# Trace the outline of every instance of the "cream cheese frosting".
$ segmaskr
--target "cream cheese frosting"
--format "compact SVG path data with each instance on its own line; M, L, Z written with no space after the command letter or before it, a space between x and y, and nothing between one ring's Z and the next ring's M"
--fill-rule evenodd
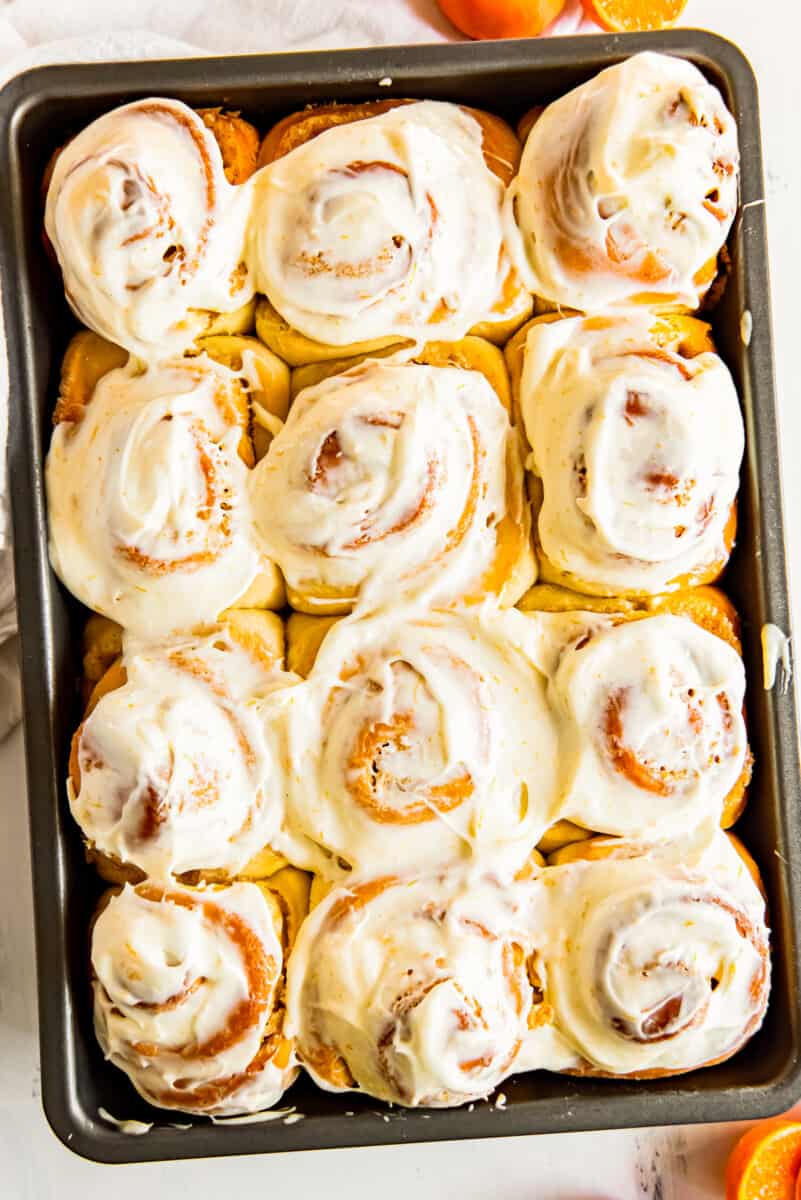
M397 107L380 115L331 128L287 153L257 174L249 253L257 286L293 327L319 343L342 345L390 335L425 340L435 328L437 338L454 341L491 314L510 266L503 250L501 211L504 187L483 161L481 128L474 117L453 104L423 101Z
M575 318L533 325L527 333L519 403L531 452L529 464L542 483L542 503L536 524L542 554L556 567L573 575L580 584L611 594L632 590L654 593L671 589L681 579L727 560L726 529L737 492L745 433L737 393L728 370L716 353L705 352L688 359L673 350L658 348L650 331L654 317L636 312L614 322Z
M62 269L66 297L78 317L91 329L146 360L183 351L208 325L209 313L234 311L253 296L253 284L243 258L251 195L249 188L228 185L217 141L194 111L176 100L155 98L124 105L98 118L64 146L56 159L47 195L45 227Z
M764 900L731 839L710 822L692 835L650 846L620 839L606 842L606 855L543 869L529 867L513 880L456 869L444 875L362 877L329 892L306 921L289 968L287 994L288 1030L297 1040L299 1055L317 1083L331 1091L356 1090L403 1105L454 1105L484 1096L512 1072L541 1069L617 1075L685 1071L730 1055L760 1027L768 1000L770 970Z
M763 659L763 688L770 691L776 684L778 669L781 666L781 677L780 690L784 693L789 687L792 677L791 638L775 624L768 623L761 626L761 643Z
M97 919L91 936L95 1031L106 1058L123 1070L143 1097L155 1106L205 1114L232 1115L257 1111L275 1104L297 1073L292 1048L280 1031L280 994L283 959L280 912L273 898L256 884L242 883L202 890L146 883L112 896Z
M648 1072L673 1072L705 1065L733 1053L762 1023L769 989L770 967L763 903L756 887L727 837L718 830L692 843L689 838L630 858L622 843L610 858L555 867L545 871L538 906L540 982L559 1034L577 1053L574 1069L620 1075ZM531 1062L531 1046L521 1052L521 1061Z
M46 466L50 560L59 578L86 606L115 620L134 633L156 637L210 623L248 590L264 563L253 533L247 487L248 469L237 451L244 432L233 397L234 374L205 356L167 361L140 373L133 361L103 376L78 422L62 421L54 431Z
M318 1085L408 1106L451 1106L484 1098L513 1071L541 1069L620 1075L690 1069L732 1054L761 1024L771 979L764 902L743 860L718 827L724 803L747 761L743 663L732 646L683 617L664 614L623 623L605 615L519 613L494 583L514 556L503 531L529 532L518 432L481 372L411 363L411 347L390 359L367 361L299 393L284 424L256 403L244 405L238 378L256 376L251 350L236 374L205 356L181 358L216 313L234 312L260 289L294 331L336 347L382 338L453 341L520 306L518 275L540 298L596 314L634 301L698 307L737 208L737 129L719 94L690 63L646 53L607 70L542 112L508 192L485 163L480 122L457 105L418 101L324 131L232 188L215 139L195 112L175 100L143 99L102 116L65 146L54 162L44 218L74 313L91 329L131 352L130 363L103 376L85 408L56 427L46 467L52 567L77 598L125 626L121 684L97 701L75 737L79 790L67 784L72 812L92 846L149 876L104 899L91 932L95 1029L103 1052L154 1106L245 1120L276 1103L303 1065ZM600 594L662 593L726 562L745 434L733 380L715 353L690 356L654 343L652 317L638 311L532 325L526 340L519 403L539 487L537 541L544 560ZM292 593L324 612L331 597L357 609L330 629L305 680L256 658L218 619L256 580L268 557L280 565ZM188 887L171 877L195 870L237 875L265 847L316 873L323 899L305 919L287 963L288 911L263 884ZM543 832L561 818L619 836L606 856L540 869L530 863ZM244 448L254 419L273 439L258 467Z
M560 730L560 755L566 780L560 815L596 831L653 840L675 836L712 818L719 822L725 800L744 768L748 747L742 711L746 676L741 658L731 645L686 617L664 614L600 628L597 619L567 644L549 681L549 699ZM540 615L539 622L560 621Z
M126 682L103 695L84 722L77 736L78 794L68 785L72 813L85 836L97 849L158 878L195 870L221 870L232 877L263 847L283 844L284 804L282 747L279 729L264 717L259 702L274 689L291 684L295 677L265 663L237 644L227 629L222 626L206 637L152 644L126 635L121 663Z
M491 877L468 877L457 872L419 879L385 877L334 890L310 915L303 927L289 966L287 985L287 1033L296 1038L300 1057L317 1084L329 1091L362 1090L375 1097L408 1106L448 1107L487 1096L511 1071L526 1032L530 998L525 966L525 931L520 916L520 896Z
M693 64L675 57L647 52L635 55L608 69L549 105L536 120L524 148L518 175L507 192L505 214L508 242L518 272L535 293L559 305L595 312L636 299L666 299L695 310L715 273L714 261L727 236L736 212L739 158L736 126L718 91Z
M498 554L504 526L526 529L518 436L493 388L480 372L450 366L438 367L399 362L369 361L302 391L294 402L288 420L251 477L251 498L265 553L279 563L289 585L313 608L316 594L321 594L321 608L331 593L370 608L408 592L425 593L429 602L456 599L472 592L478 593Z
M307 681L284 696L289 744L288 819L291 825L328 852L331 858L315 865L323 872L336 875L338 858L357 870L381 871L437 865L462 858L514 870L525 860L553 818L558 789L557 734L546 701L545 678L533 661L529 642L537 635L523 613L490 609L456 614L395 610L374 618L342 620L327 634Z

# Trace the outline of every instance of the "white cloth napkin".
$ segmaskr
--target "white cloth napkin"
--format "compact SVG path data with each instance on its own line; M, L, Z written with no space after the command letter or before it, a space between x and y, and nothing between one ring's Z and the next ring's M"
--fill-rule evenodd
M77 4L64 4L57 0L6 0L0 18L0 86L15 74L34 66L59 62L127 60L207 54L228 54L457 40L462 38L432 0L230 0L223 6L215 0L119 0L82 0ZM8 407L8 380L2 317L0 312L0 740L19 719L20 709L13 575L6 497L6 434ZM588 32L596 28L584 18L580 0L567 0L564 10L547 32L553 35Z

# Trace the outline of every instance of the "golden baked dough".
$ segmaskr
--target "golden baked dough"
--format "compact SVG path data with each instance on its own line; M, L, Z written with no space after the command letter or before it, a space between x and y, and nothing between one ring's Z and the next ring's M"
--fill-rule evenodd
M335 367L342 362L352 363L367 357L381 356L414 345L411 340L389 336L345 345L329 345L316 341L295 329L279 314L266 297L258 299L255 312L256 331L260 339L292 368L302 368L315 364L330 364ZM526 297L520 300L516 314L504 321L483 321L474 326L469 335L502 346L529 316L534 304ZM226 315L221 313L217 321L222 321Z
M221 335L249 334L254 330L257 301L255 296L241 306L231 312L208 313L208 323L202 335L206 337Z
M297 611L291 613L286 624L286 643L287 665L289 670L305 677L310 673L323 640L329 629L342 618L334 615L324 616L316 616Z
M308 364L329 362L361 355L365 356L382 350L399 348L413 344L408 340L389 336L343 346L328 345L314 340L295 329L276 311L267 298L260 298L257 304L255 317L256 331L262 341L291 367L299 367Z
M565 865L574 862L586 861L590 862L603 861L610 858L637 858L647 851L647 847L633 839L614 838L601 835L592 835L582 840L565 845L547 855L546 862L549 867ZM726 832L725 836L745 865L749 874L764 897L765 889L757 864L739 837L730 832Z
M591 831L585 829L571 821L563 819L554 823L544 834L538 843L537 850L544 859L553 854L558 850L575 843L579 843L591 836Z
M280 905L283 916L283 938L285 953L291 950L295 942L301 925L310 908L310 891L314 878L308 873L289 865L285 865L279 869L268 872L261 876L263 886L269 889Z
M197 342L197 349L234 372L243 371L243 364L249 373L243 381L250 408L250 432L256 462L264 456L275 433L287 416L290 400L290 374L286 363L266 347L259 338L222 334L204 337Z
M259 153L259 166L265 166L329 129L380 115L391 109L414 103L412 99L395 98L358 104L334 104L309 106L282 119L264 136ZM483 152L487 166L506 186L516 174L521 152L521 145L512 128L500 118L488 112L466 106L459 106L480 124L483 136Z
M111 371L126 364L129 357L128 352L87 329L72 336L61 365L59 392L53 416L53 423L58 424L63 421L78 421L89 402L100 379Z
M220 148L226 177L230 183L235 185L245 183L257 169L260 141L258 132L254 126L244 119L236 112L227 111L220 107L196 109L206 126L212 133Z
M288 114L273 126L263 138L258 157L259 167L266 166L330 128L379 115L393 108L414 101L399 99L387 99L356 104L330 104L310 105L302 110Z
M92 614L88 619L84 628L82 639L82 696L85 707L93 689L114 661L121 656L123 631L121 626L116 622L99 614Z
M511 413L511 390L508 371L503 354L497 346L483 338L470 335L457 342L429 342L409 360L416 363L433 366L457 366L467 370L477 370L483 374L495 391L507 411ZM397 351L397 346L376 351L298 367L291 372L291 394L293 399L302 390L336 374L343 373L369 358L384 357Z

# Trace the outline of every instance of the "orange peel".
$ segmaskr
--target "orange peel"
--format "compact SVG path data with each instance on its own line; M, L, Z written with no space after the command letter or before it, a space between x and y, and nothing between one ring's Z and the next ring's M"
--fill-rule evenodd
M474 39L495 39L539 36L559 15L567 0L438 0L439 6L444 14L461 32Z

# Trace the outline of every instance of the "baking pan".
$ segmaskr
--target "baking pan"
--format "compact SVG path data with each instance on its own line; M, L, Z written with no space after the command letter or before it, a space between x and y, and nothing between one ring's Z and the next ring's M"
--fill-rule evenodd
M763 691L760 631L767 621L789 632L771 343L770 309L756 84L747 60L730 43L706 33L677 31L663 34L400 48L42 68L14 78L0 94L0 258L9 353L12 421L9 447L22 653L29 800L36 915L43 1105L56 1135L77 1153L98 1161L120 1162L763 1117L788 1107L800 1096L801 806L796 716L792 689ZM263 129L288 112L315 100L360 101L390 94L466 102L514 119L533 104L547 102L611 64L645 48L678 54L695 62L722 91L738 120L742 158L742 207L729 241L732 269L725 295L713 318L717 343L737 382L745 413L747 449L743 470L738 546L724 583L742 614L750 726L757 767L741 831L760 866L770 899L774 965L773 995L764 1028L731 1062L680 1077L646 1082L613 1082L534 1073L504 1083L505 1104L491 1101L459 1110L398 1110L355 1095L330 1096L302 1078L281 1103L304 1116L287 1123L285 1117L225 1127L152 1109L139 1098L122 1073L105 1063L92 1035L86 928L101 885L84 862L81 839L68 811L64 786L69 738L79 719L80 632L85 614L58 584L48 565L43 470L61 357L74 324L41 241L41 177L51 151L94 117L120 103L153 94L179 97L191 105L221 104L241 111ZM117 1117L156 1122L145 1136L128 1136L99 1117L101 1106ZM750 346L741 337L741 317L747 309L753 318Z

